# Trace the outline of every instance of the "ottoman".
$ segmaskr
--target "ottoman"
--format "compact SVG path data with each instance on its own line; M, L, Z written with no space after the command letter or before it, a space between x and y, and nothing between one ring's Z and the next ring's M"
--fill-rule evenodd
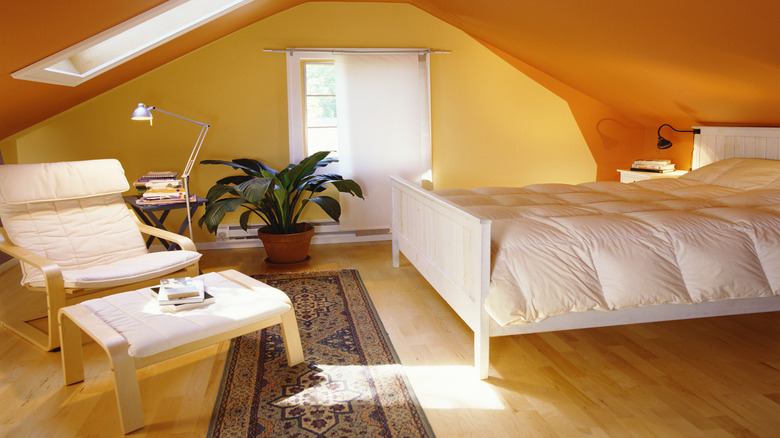
M215 297L215 302L203 307L171 313L162 312L150 289L146 288L86 301L60 310L59 315L62 359L65 385L84 381L81 332L85 332L105 350L109 357L114 377L116 394L122 429L125 434L144 426L137 369L229 339L277 324L281 325L288 365L292 366L304 360L294 309L286 294L259 281L233 270L201 275L208 292Z

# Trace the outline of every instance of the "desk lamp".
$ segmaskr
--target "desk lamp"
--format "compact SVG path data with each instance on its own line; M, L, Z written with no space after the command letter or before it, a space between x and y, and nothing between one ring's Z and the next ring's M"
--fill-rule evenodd
M150 111L157 111L201 126L201 130L190 155L182 175L185 190L187 217L190 238L194 240L191 222L190 198L189 187L189 177L194 164L210 125L206 123L199 122L162 110L153 106L146 107L143 103L139 103L131 115L131 120L148 120L152 124L153 117Z
M677 130L672 126L668 124L662 124L658 129L658 134L657 149L666 149L670 148L673 144L672 142L668 140L661 136L661 129L666 126L673 130L677 132L689 132L695 135L700 133L700 129L686 130Z

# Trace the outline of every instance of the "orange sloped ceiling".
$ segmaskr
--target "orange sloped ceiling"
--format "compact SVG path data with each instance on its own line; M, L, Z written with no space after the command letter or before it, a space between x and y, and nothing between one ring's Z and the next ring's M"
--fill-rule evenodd
M508 0L414 0L406 1L455 26L510 58L545 74L646 128L651 138L660 123L671 123L684 130L695 124L780 126L780 27L775 24L780 14L780 2L769 0L738 2L723 0L695 0L683 2L668 0L603 0L595 3L578 0L550 0L533 3ZM299 4L304 0L258 0L75 88L13 80L10 73L162 3L158 0L136 0L132 2L107 2L100 0L76 0L69 2L4 1L0 18L0 99L0 140L249 24Z
M117 67L79 86L69 87L12 79L11 73L116 25L163 3L163 0L138 0L118 2L101 0L75 0L67 2L54 2L41 0L23 1L4 1L0 10L0 99L3 104L0 108L0 140L5 138L158 67L181 56L255 22L304 2L303 0L257 0Z
M780 124L780 87L776 86L780 65L780 27L775 24L780 15L780 2L765 0L742 3L723 0L705 1L637 0L629 2L618 0L587 2L572 0L553 0L534 2L421 0L421 7L467 32L592 97L649 126L661 120L685 120L705 124Z

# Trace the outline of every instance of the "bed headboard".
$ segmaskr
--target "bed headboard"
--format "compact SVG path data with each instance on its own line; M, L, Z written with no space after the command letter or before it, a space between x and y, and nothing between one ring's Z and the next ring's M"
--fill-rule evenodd
M700 133L694 135L694 148L692 164L692 168L695 169L710 163L730 158L756 158L780 160L780 128L762 127L729 127L695 126L694 129L699 129Z

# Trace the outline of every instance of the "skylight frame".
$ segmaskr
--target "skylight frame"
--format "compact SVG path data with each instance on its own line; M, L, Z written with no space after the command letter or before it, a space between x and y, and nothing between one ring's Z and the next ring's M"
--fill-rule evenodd
M170 0L162 4L98 34L17 71L10 75L17 79L74 87L159 46L179 36L249 3L254 0Z

